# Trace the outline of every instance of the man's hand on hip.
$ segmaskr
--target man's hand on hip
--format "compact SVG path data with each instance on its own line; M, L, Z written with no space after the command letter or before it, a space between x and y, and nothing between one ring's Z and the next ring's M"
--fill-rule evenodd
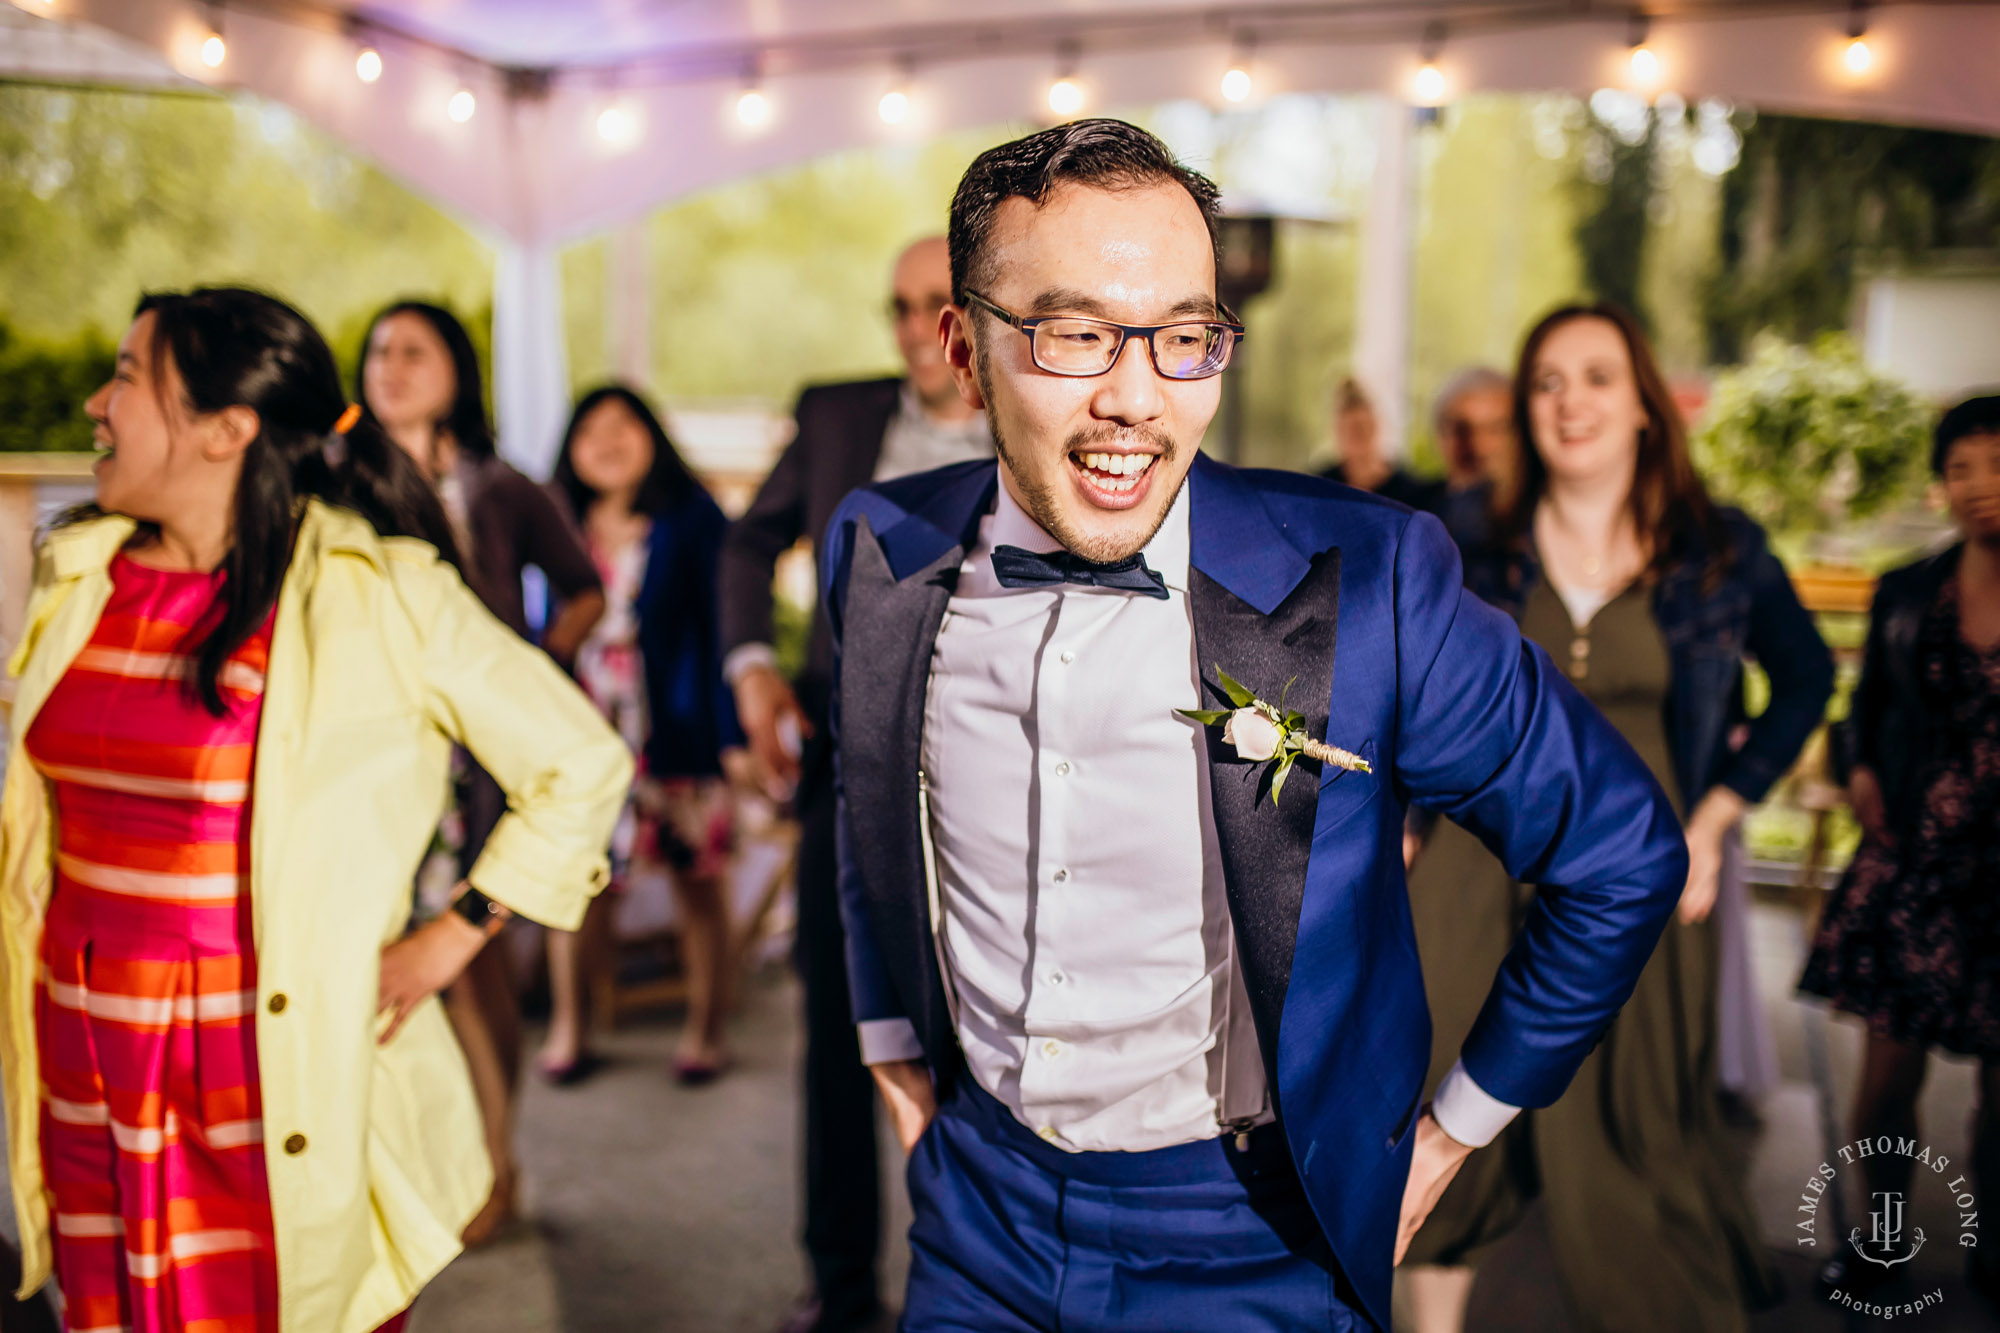
M889 1114L897 1137L906 1155L912 1152L937 1110L935 1091L927 1065L919 1061L893 1061L869 1066Z
M795 787L801 775L799 740L811 734L811 728L789 684L773 666L759 664L741 672L734 685L738 714L752 751L767 772L788 788ZM790 795L790 790L770 793L779 800Z
M1393 1262L1400 1265L1411 1242L1464 1162L1475 1149L1457 1142L1444 1132L1426 1105L1416 1125L1413 1159L1403 1200Z

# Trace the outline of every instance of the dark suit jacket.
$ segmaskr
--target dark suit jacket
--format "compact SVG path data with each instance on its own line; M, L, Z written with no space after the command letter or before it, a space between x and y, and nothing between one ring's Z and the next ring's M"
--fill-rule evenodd
M720 558L721 647L725 655L743 643L772 642L772 577L777 559L803 536L818 550L834 510L848 493L871 480L887 429L897 412L903 380L885 379L808 388L800 397L795 414L798 429L747 512L729 529ZM815 612L815 627L799 694L809 713L822 713L832 670L832 649L824 609Z
M1881 784L1891 829L1911 837L1919 810L1919 775L1937 753L1940 738L1918 674L1917 643L1923 622L1943 583L1956 572L1963 550L1963 543L1882 575L1875 593L1861 675L1853 695L1848 718L1833 729L1831 749L1837 775L1844 784L1858 763L1873 768Z
M1310 734L1362 755L1374 771L1295 771L1276 806L1262 789L1263 766L1243 762L1208 728L1212 804L1233 926L1276 1108L1303 1184L1337 1258L1374 1323L1388 1329L1392 1252L1431 1037L1401 858L1403 811L1415 799L1479 833L1514 875L1540 889L1461 1054L1469 1074L1487 1093L1518 1106L1546 1106L1559 1096L1629 994L1685 884L1688 854L1667 796L1629 745L1507 617L1462 589L1458 554L1438 521L1388 501L1297 474L1241 471L1198 456L1190 477L1190 611L1209 707L1218 707L1214 665L1270 695L1285 685ZM947 1085L963 1066L933 943L920 832L921 734L934 643L960 566L997 484L993 463L956 466L861 489L842 507L826 537L826 594L836 646L836 780L840 804L840 891L856 1020L904 1018L913 1023L934 1076Z

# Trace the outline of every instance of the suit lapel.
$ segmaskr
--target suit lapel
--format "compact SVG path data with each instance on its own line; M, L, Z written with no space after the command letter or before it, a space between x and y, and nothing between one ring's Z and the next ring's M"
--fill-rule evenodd
M1201 459L1190 482L1193 567L1190 577L1190 604L1205 707L1229 707L1217 686L1217 666L1275 704L1283 691L1287 705L1304 715L1307 735L1326 738L1333 680L1341 559L1337 546L1308 555L1295 550L1259 500L1230 470ZM1338 768L1322 773L1310 760L1297 763L1275 808L1269 797L1264 765L1239 760L1217 726L1207 728L1211 798L1227 893L1262 1051L1276 1088L1278 1028L1290 979L1321 788L1344 775Z
M930 506L877 534L866 516L857 520L844 598L839 694L842 778L849 810L866 813L848 821L877 938L936 1069L948 1076L955 1037L931 936L918 800L924 721L934 645L968 545L990 503L998 475L991 464L956 467Z

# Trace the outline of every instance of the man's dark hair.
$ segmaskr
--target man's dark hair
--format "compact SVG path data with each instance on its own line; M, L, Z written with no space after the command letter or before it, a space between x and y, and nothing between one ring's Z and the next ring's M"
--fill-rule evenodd
M1935 429L1931 465L1934 475L1942 477L1948 455L1953 445L1963 438L1976 435L2000 435L2000 395L1986 395L1971 398L1957 404L1945 413Z
M974 160L960 182L951 205L948 238L954 304L965 305L967 289L983 287L989 280L986 251L999 206L1012 197L1024 197L1039 208L1060 184L1077 184L1105 190L1123 190L1169 183L1185 188L1202 213L1213 247L1219 252L1217 186L1206 177L1181 165L1158 138L1134 125L1114 119L1100 118L1069 122L990 149Z

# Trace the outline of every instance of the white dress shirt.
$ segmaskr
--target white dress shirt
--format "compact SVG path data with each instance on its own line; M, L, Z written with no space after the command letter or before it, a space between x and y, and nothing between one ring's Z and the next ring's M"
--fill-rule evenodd
M1059 549L1002 486L961 571L934 647L922 751L937 878L935 903L957 1035L974 1079L1043 1139L1071 1151L1143 1151L1192 1142L1271 1118L1262 1058L1236 955L1210 798L1203 728L1173 710L1202 706L1188 593L1190 538L1185 487L1143 555L1167 585L1167 599L1075 585L1043 590L1001 588L990 566L994 546ZM1455 1068L1437 1102L1475 1100L1446 1128L1476 1135L1501 1111L1482 1143L1512 1116ZM860 1024L864 1059L871 1064L920 1056L913 1027L900 1018Z

